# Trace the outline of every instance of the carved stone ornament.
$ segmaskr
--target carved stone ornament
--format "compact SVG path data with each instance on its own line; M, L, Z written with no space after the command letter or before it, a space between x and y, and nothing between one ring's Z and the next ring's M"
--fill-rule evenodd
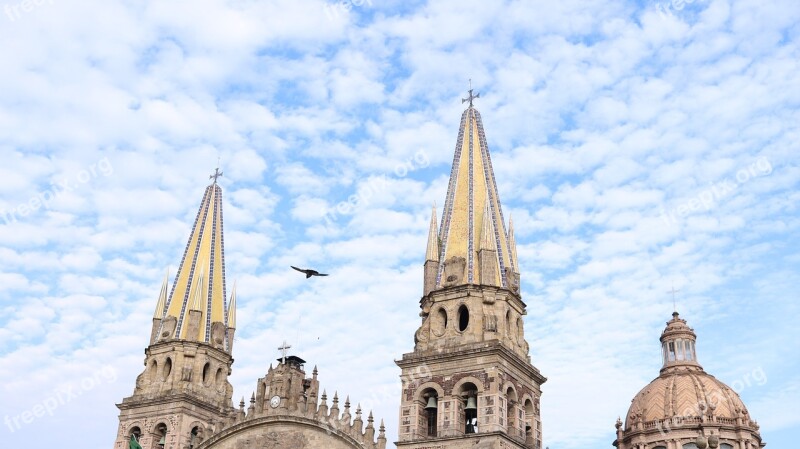
M215 347L220 348L224 345L225 329L225 325L220 322L213 322L211 329L211 335L212 343Z
M462 257L454 256L445 262L443 284L445 287L460 284L464 278L464 276L466 265L466 259Z
M167 316L162 322L162 330L160 335L160 339L168 339L173 337L174 332L177 325L177 319L173 316Z

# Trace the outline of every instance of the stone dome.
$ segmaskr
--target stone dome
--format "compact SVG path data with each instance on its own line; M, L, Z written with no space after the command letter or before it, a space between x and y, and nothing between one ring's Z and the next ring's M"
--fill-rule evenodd
M750 416L739 395L727 385L704 371L697 358L696 343L696 333L675 311L660 337L663 364L659 376L638 392L633 400L623 423L619 417L616 423L616 439L613 445L618 449L637 449L659 447L679 448L684 447L698 447L691 444L701 438L707 438L709 448L720 447L735 447L745 449L759 449L765 446L759 433L759 426ZM720 446L711 446L713 436Z
M666 371L641 390L634 398L627 414L625 427L629 428L639 420L644 423L676 417L687 418L700 418L705 415L719 418L734 419L741 417L748 421L748 412L738 394L725 384L711 375L706 373L698 366L687 366Z

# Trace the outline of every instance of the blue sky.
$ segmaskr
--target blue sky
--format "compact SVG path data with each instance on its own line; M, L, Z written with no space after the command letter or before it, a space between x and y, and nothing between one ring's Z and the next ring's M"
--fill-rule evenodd
M174 274L209 175L220 160L223 176L227 277L238 280L239 326L232 379L236 399L250 395L285 338L310 365L318 364L323 386L373 409L395 441L400 388L394 360L413 348L430 205L442 202L469 78L477 92L506 217L513 214L528 315L524 319L533 362L548 378L541 401L545 444L551 448L611 447L616 417L624 417L635 393L659 374L660 354L658 338L673 309L669 288L678 288L677 307L698 334L697 355L706 370L738 390L770 448L793 448L800 429L800 304L798 300L798 141L800 137L800 8L794 0L695 0L678 9L665 1L355 1L347 8L319 1L32 2L0 3L0 260L0 414L1 447L42 447L79 439L83 448L110 448L117 430L117 402L130 394L140 371L161 279L169 266ZM286 270L289 264L315 266L333 275L310 283ZM335 208L355 194L358 206ZM17 426L12 418L40 414Z

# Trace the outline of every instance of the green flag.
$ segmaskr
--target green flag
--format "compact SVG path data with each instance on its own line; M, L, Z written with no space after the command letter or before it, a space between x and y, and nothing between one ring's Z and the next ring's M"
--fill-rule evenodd
M142 449L141 445L137 442L135 435L133 435L132 433L131 438L129 445L129 449Z

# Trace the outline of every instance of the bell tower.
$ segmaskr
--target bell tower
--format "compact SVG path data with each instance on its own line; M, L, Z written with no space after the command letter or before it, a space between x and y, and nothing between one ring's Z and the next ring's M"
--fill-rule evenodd
M531 363L523 327L526 305L520 296L518 263L512 221L506 228L481 117L473 102L479 96L470 89L468 98L469 106L462 114L441 225L437 228L435 207L432 213L424 269L423 295L420 301L421 324L415 334L413 351L405 354L396 363L402 370L403 385L397 447L403 449L480 447L485 448L542 448L542 434L540 412L541 385L547 380Z
M118 434L113 449L128 449L132 438L144 449L178 449L193 448L235 414L232 404L232 387L228 380L233 362L232 353L236 320L236 294L234 285L229 304L226 298L222 203L222 191L216 180L222 173L217 169L211 177L214 181L206 189L171 290L168 275L164 279L152 322L149 345L145 350L144 371L137 377L134 393L116 406L120 409Z

